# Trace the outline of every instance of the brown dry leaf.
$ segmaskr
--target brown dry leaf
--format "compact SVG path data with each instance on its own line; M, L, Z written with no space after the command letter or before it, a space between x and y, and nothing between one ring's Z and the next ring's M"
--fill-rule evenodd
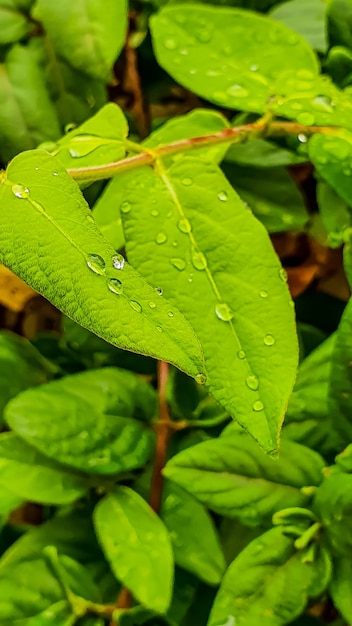
M30 299L37 294L33 290L7 268L0 264L0 304L14 312L18 312L22 311Z

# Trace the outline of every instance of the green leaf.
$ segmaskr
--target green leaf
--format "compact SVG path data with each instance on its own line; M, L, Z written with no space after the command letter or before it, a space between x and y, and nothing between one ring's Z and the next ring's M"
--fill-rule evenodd
M78 323L119 347L172 362L178 367L193 376L202 372L203 360L199 344L190 326L177 310L173 310L173 317L169 317L170 304L161 297L127 263L120 271L112 265L124 263L121 259L115 260L115 251L105 240L95 225L89 209L76 184L67 174L65 170L55 158L41 151L23 153L12 161L0 187L0 201L1 209L0 260L40 293ZM153 310L149 303L157 300L157 304ZM22 239L26 242L19 251L19 243Z
M342 558L337 559L334 563L334 574L329 587L329 591L334 604L343 617L347 622L351 622L352 618L352 562L350 558Z
M163 495L160 515L170 535L176 564L192 573L205 582L211 585L219 584L225 569L225 561L214 524L208 512L194 497L170 481L165 481L163 488Z
M325 68L327 72L332 78L335 83L340 87L344 87L350 84L352 73L352 52L343 46L334 46L329 51L325 64Z
M69 0L63 0L59 3L54 3L50 0L37 0L35 15L42 23L53 44L55 51L73 67L95 78L109 80L112 66L123 47L125 39L127 26L127 5L125 0L105 0L103 11L99 0L81 0L73 3Z
M271 626L283 626L291 621L303 611L311 593L312 584L315 588L315 580L324 566L320 561L311 563L304 562L302 554L295 550L293 539L286 536L280 529L276 528L268 531L250 543L231 564L226 573L214 603L207 626L258 626L259 622Z
M171 166L169 170L160 169L158 178L151 169L145 168L122 177L120 183L124 188L125 200L130 210L122 213L128 258L147 280L162 287L167 298L182 311L195 330L201 342L206 362L207 387L216 400L268 451L276 449L278 433L295 374L297 353L293 314L284 274L264 228L243 204L216 165L197 159L186 157ZM260 255L252 253L260 249Z
M244 167L233 164L229 165L225 163L223 169L227 177L243 201L247 203L257 217L264 225L270 233L294 230L302 230L307 222L309 217L301 194L289 173L282 167L276 167L271 169L265 168ZM255 185L252 184L255 179Z
M255 112L264 112L269 98L273 95L273 88L276 79L279 84L281 75L288 71L295 73L301 70L317 73L317 61L312 51L303 38L281 24L262 16L244 10L219 7L206 7L200 4L182 5L167 5L155 16L151 17L151 29L156 57L159 63L177 82L198 95L220 106Z
M15 495L20 498L44 504L65 504L76 500L84 494L87 490L81 477L71 474L63 467L54 462L47 459L13 433L3 433L0 437L0 464L1 472L0 485L9 490Z
M312 47L320 52L325 52L327 47L325 21L325 17L326 5L324 0L290 0L273 8L270 13L271 18L280 22L301 35Z
M282 167L300 163L306 159L298 155L267 140L261 139L254 139L244 143L231 145L226 154L225 163L234 163L241 166L249 166L259 168L271 168Z
M8 626L56 626L60 623L60 626L72 626L75 622L75 618L72 614L72 610L67 600L61 600L56 603L43 610L42 612L32 617L20 619L8 623Z
M351 185L352 163L352 137L346 133L345 137L320 135L313 136L309 143L309 155L318 172L348 205L352 206L352 189Z
M344 444L352 440L351 403L352 383L352 363L351 359L352 351L352 300L351 298L345 309L337 331L335 346L332 356L332 365L330 379L328 400L329 402L328 406L329 410L334 417L335 429L343 439Z
M121 212L120 210L123 203L123 187L121 184L120 177L117 176L109 182L98 199L93 208L93 213L96 223L103 235L107 240L117 251L124 247L125 242L122 224ZM129 205L124 205L122 210L124 210Z
M0 22L1 26L0 35L0 45L12 44L26 36L32 30L34 25L29 21L27 16L19 11L15 1L9 0L0 0Z
M317 188L317 199L319 210L324 226L328 233L328 239L329 247L336 248L344 244L344 232L351 224L351 213L345 201L335 192L333 188L323 181L318 181Z
M28 48L18 44L12 47L7 54L1 67L0 78L0 158L5 163L18 152L36 147L36 145L44 141L53 140L60 136L60 129L55 108L49 97L46 87L44 78L36 62L35 56Z
M327 6L327 21L328 35L330 46L342 45L352 50L352 8L349 0L331 0Z
M169 460L163 472L165 476L175 482L198 499L203 504L218 514L237 519L246 525L253 526L270 523L273 513L283 508L297 506L304 506L308 501L308 497L301 492L301 488L306 485L318 485L322 477L321 473L324 463L318 454L296 443L282 440L280 459L274 460L264 454L248 436L237 432L231 424L220 438L203 442L177 454Z
M55 367L45 360L32 344L27 340L12 333L3 330L0 334L0 424L2 420L3 411L7 403L11 398L16 396L19 392L29 387L34 387L46 382L51 378L55 371Z
M94 520L98 538L115 575L132 593L142 605L159 612L164 613L168 609L171 599L173 576L173 562L171 545L165 526L144 500L137 493L126 487L120 487L99 502L94 513Z
M145 464L151 456L154 445L154 433L138 421L128 417L132 412L129 406L125 417L123 397L128 389L123 389L123 382L130 384L130 391L135 390L140 395L139 404L143 398L149 401L148 386L141 381L142 393L137 384L133 384L135 377L128 372L111 369L104 369L67 377L36 389L30 389L20 395L7 405L5 419L12 429L29 444L47 457L84 472L96 474L113 474L132 470ZM120 404L120 412L113 404L113 399ZM127 394L128 401L131 405L133 401ZM153 404L155 408L154 396L152 393ZM97 399L99 393L103 396Z
M333 554L344 557L348 554L352 554L352 535L351 526L349 522L352 510L352 475L343 472L337 468L325 470L325 476L324 480L316 492L313 503L313 509L321 519L324 527L324 532L330 544Z
M0 489L0 526L1 528L2 522L6 522L9 513L13 510L17 508L22 503L23 499L17 495L12 492L11 489L7 489L4 485L1 484Z

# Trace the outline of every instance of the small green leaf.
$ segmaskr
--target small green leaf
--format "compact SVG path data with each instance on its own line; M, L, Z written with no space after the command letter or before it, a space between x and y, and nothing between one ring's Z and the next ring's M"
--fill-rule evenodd
M328 233L328 242L330 247L335 248L340 247L344 242L344 231L351 225L352 221L351 213L345 201L336 193L332 187L323 181L318 181L317 188L317 200L321 217L326 230Z
M168 315L171 305L149 285L121 258L116 256L114 248L108 244L96 227L90 211L76 184L67 174L65 170L55 158L42 151L34 151L18 155L10 164L0 187L0 199L1 209L0 260L69 316L82 325L115 345L128 350L149 355L171 362L191 375L196 376L203 371L203 358L200 346L189 324L177 310L173 308L173 318ZM26 243L19 249L19 241L24 238ZM158 302L153 310L150 306L151 301Z
M20 395L7 405L5 419L12 429L29 444L46 456L73 468L89 473L98 474L110 474L128 471L144 465L151 456L154 445L154 433L138 421L128 417L133 411L130 407L133 401L123 383L130 384L131 394L142 390L130 380L136 378L130 373L112 369L104 369L67 377L36 389L30 389ZM142 392L139 404L145 396L146 402L150 400L149 394ZM114 404L114 400L120 405L119 410ZM140 386L148 388L142 381ZM124 409L127 403L127 417Z
M205 582L211 585L219 584L225 569L225 561L214 524L206 509L191 495L170 481L165 481L163 488L163 495L160 515L170 534L176 564L192 573Z
M215 164L186 156L166 170L162 168L156 177L152 169L146 168L121 177L120 184L124 186L124 198L131 210L122 214L128 258L147 280L162 287L167 298L182 311L195 330L201 342L205 358L208 389L218 402L268 451L275 449L284 411L292 386L296 368L297 352L293 313L285 276L264 228L244 205Z
M167 531L160 519L137 493L126 487L119 487L112 493L99 502L94 513L94 520L98 538L115 575L133 594L141 604L158 612L164 613L168 609L171 599L173 572L172 550Z
M28 48L18 44L12 47L6 55L0 74L0 157L2 161L6 162L20 151L35 148L40 142L57 139L61 133L55 108L49 97L43 75L36 61L35 55Z
M81 477L71 474L63 467L54 462L47 459L13 433L3 433L0 437L0 465L1 473L0 484L20 498L44 504L64 504L72 502L81 497L87 490Z
M352 622L352 562L350 558L344 558L342 557L334 561L334 574L330 584L329 591L335 606L347 622Z
M274 460L264 454L248 436L237 432L231 424L220 438L206 441L180 452L169 460L164 470L164 475L193 495L207 507L219 514L234 518L249 526L269 523L274 512L287 507L304 506L309 499L301 492L301 487L308 485L318 485L322 477L321 473L324 463L318 454L294 442L282 441L280 456L278 460Z
M273 86L276 78L280 82L280 75L288 71L295 73L301 70L317 73L318 67L314 54L304 39L283 25L267 18L245 10L221 7L210 7L199 4L183 5L167 5L155 16L151 17L151 29L155 53L159 63L177 82L198 95L220 106L254 112L264 112L269 98L273 95Z
M344 557L348 554L352 554L352 533L351 526L349 522L352 509L352 475L345 473L336 467L331 470L326 470L326 476L316 492L313 503L313 509L321 520L324 527L324 531L334 554L340 556Z
M290 0L273 8L270 13L271 18L278 21L299 34L315 49L321 52L325 52L327 47L326 34L325 17L326 5L324 0Z
M34 25L29 21L28 17L19 11L15 1L1 0L0 5L0 22L1 26L0 35L0 45L5 45L14 43L29 34L31 30L33 30Z
M352 188L351 184L352 166L352 138L350 134L345 133L344 137L336 136L316 135L309 141L309 155L318 172L350 207L352 204Z
M280 529L276 528L268 531L250 543L231 564L226 573L219 591L216 597L207 626L256 626L260 623L264 623L269 626L283 626L290 622L303 611L311 593L312 582L317 574L315 570L320 567L320 563L307 563L303 561L302 555L294 549L293 540L285 535Z
M58 3L54 3L50 0L38 0L36 6L35 17L41 21L54 46L56 53L77 69L92 77L105 80L109 79L112 66L124 44L127 26L127 5L125 0L105 0L103 11L99 0L81 0L73 3L69 0L63 0ZM66 28L69 23L71 28Z

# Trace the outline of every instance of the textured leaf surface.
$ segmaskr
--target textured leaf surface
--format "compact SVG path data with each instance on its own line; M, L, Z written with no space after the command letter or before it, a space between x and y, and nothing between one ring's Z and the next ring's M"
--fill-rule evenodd
M35 55L27 48L18 44L12 47L7 54L3 63L0 67L0 156L5 163L20 151L35 148L37 144L49 140L54 140L59 137L61 133L54 104L50 100L46 87L44 76L37 65Z
M116 577L130 590L140 603L151 609L164 613L170 604L173 578L173 564L172 549L167 531L160 519L137 493L126 487L119 487L112 493L99 502L95 510L94 519L98 539Z
M344 136L346 137L319 135L314 136L309 143L309 154L312 161L319 173L331 186L350 207L352 204L352 138L350 134Z
M276 79L280 82L280 74L287 71L296 72L301 69L317 73L317 60L305 40L286 27L267 18L247 11L222 7L206 7L200 4L177 6L166 6L151 21L154 48L158 62L178 82L192 91L218 105L236 109L257 112L264 112L269 97L273 95L272 87ZM265 44L265 56L262 52Z
M199 344L191 328L182 315L160 296L127 263L120 271L113 266L115 251L98 230L78 187L55 158L42 151L35 151L21 154L12 161L0 187L1 218L0 257L2 262L74 320L116 346L136 352L147 354L173 363L194 377L202 371L202 356ZM156 308L149 307L152 300Z
M162 287L167 298L180 309L194 328L202 344L206 362L207 386L214 397L269 451L276 448L278 434L287 400L292 387L297 357L293 313L284 274L264 228L244 205L217 167L204 161L188 157L177 162L157 176L148 167L121 178L127 208L122 212L128 258L147 280Z
M197 500L183 489L169 481L165 481L163 489L163 496L160 515L170 534L176 564L191 572L206 583L213 585L219 584L225 569L225 561L214 524L208 512Z
M324 532L330 544L333 553L344 558L347 554L352 555L352 530L349 521L352 509L352 475L343 472L337 468L333 468L333 470L327 471L324 480L316 492L313 504L314 510L322 521Z
M260 623L266 626L283 626L290 622L302 612L311 593L312 582L315 588L315 577L320 575L319 568L325 569L324 563L310 564L302 562L302 555L294 550L293 539L284 535L280 529L271 529L250 543L231 564L226 573L214 603L207 626L256 626Z
M0 465L1 473L0 484L20 498L44 504L67 504L81 497L87 491L82 478L71 474L63 467L54 462L47 459L13 433L3 433L0 437Z
M246 525L253 526L269 522L274 512L286 507L304 506L308 498L301 493L300 488L306 485L317 485L322 479L321 473L324 463L318 454L294 442L282 441L280 456L278 460L274 460L264 454L248 436L234 431L231 424L219 439L209 440L182 451L170 459L164 470L164 474L197 498L202 503L219 514L238 519Z
M327 45L326 37L325 16L326 5L323 0L290 0L275 7L270 13L271 18L280 22L301 35L315 49L321 52L325 52Z
M351 559L347 558L340 558L335 561L334 566L334 574L329 589L333 602L336 607L347 622L351 622L352 618L352 566Z
M122 385L125 377L129 383L129 376L123 377L124 372L104 369L96 372L92 371L56 381L37 389L31 389L15 398L7 407L5 418L12 429L28 443L48 457L84 472L100 474L111 474L132 470L145 464L151 456L154 445L154 433L138 421L125 416L123 409L127 397L127 416L132 412L128 404L133 405L133 400L129 397ZM120 405L121 413L115 408L115 414L111 414L113 407L111 388L116 384L115 399ZM147 391L144 398L149 402L149 395ZM99 391L102 397L97 399ZM92 380L95 375L97 382Z
M36 7L36 17L40 20L53 43L56 52L71 65L91 76L104 80L109 79L112 66L124 44L127 26L127 6L125 0L105 0L103 10L99 0L79 0L75 2L68 0L62 0L58 3L54 3L50 0L38 0Z

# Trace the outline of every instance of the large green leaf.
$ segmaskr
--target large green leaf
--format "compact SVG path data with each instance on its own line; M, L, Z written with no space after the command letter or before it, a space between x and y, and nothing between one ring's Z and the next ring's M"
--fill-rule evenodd
M194 328L202 344L206 362L207 386L214 397L269 451L276 449L278 433L295 374L297 358L297 350L292 307L283 271L264 228L244 205L215 164L189 157L175 163L166 171L163 167L155 173L148 167L122 177L125 207L122 213L128 258L147 280L162 287L167 298L180 309Z
M105 80L109 79L112 66L124 44L127 25L127 5L125 0L105 0L104 8L98 0L79 0L75 2L68 0L62 0L58 3L54 3L50 0L37 0L35 16L41 21L53 44L56 52L72 66L93 77Z
M343 557L352 554L352 533L350 521L352 510L352 475L344 472L338 468L334 468L326 471L326 476L316 492L313 503L314 510L322 521L325 534L334 554Z
M283 626L289 623L303 611L309 597L322 591L327 578L326 574L330 564L326 554L318 556L317 560L312 563L305 562L302 554L295 550L293 539L284 535L281 529L276 528L268 531L250 543L231 564L226 573L212 609L208 626L255 626L262 623L266 626Z
M280 85L280 74L288 71L295 73L301 71L317 73L318 67L314 54L304 39L283 25L267 18L244 10L219 7L207 7L200 4L189 5L169 5L163 8L158 15L152 17L151 25L154 48L158 62L176 81L197 94L221 106L255 112L264 112L268 100L273 94L273 86L276 80Z
M273 8L270 13L270 16L290 28L304 37L313 48L321 52L325 52L327 47L326 36L325 17L326 3L322 0L289 0Z
M0 33L0 45L5 45L13 43L21 39L29 33L33 29L34 25L29 21L28 17L21 12L15 1L11 0L0 0L0 22L1 26Z
M5 162L21 151L33 148L41 142L49 140L54 140L60 136L60 129L55 108L49 97L46 87L45 80L37 64L35 55L26 47L17 44L10 49L5 58L4 63L0 65L0 158Z
M237 433L231 424L220 438L206 441L182 451L169 460L164 470L164 474L197 498L202 503L219 514L238 519L243 523L250 526L269 523L274 512L286 507L304 506L308 499L300 490L304 485L317 485L321 481L324 462L318 454L296 443L282 440L280 459L273 460L262 452L246 434Z
M99 502L94 513L94 520L98 539L115 575L133 594L142 605L162 613L166 612L171 600L173 576L173 561L171 543L166 529L160 519L137 493L126 487L120 487Z
M336 560L334 564L334 573L329 588L330 593L334 604L346 621L347 622L351 622L352 618L352 563L350 558L343 558L343 557Z
M76 500L88 491L81 476L68 473L66 468L48 459L27 444L13 433L3 433L0 437L0 485L20 498L44 504L66 504Z
M22 153L11 162L0 186L0 199L1 211L0 260L70 317L85 327L117 346L129 350L150 355L173 363L193 376L201 375L203 370L201 349L192 329L181 314L166 301L127 264L123 265L123 259L116 256L114 248L106 242L96 226L85 201L78 187L55 158L42 151ZM153 309L150 305L151 301L156 305Z
M122 382L131 383L129 373L111 369L90 372L62 379L36 389L30 389L16 397L7 405L5 419L12 429L29 444L48 457L81 471L98 474L110 474L128 471L144 465L150 458L154 445L153 432L138 421L127 417L123 410L125 390ZM110 390L115 382L115 399L120 402L121 412L114 409ZM143 396L148 403L150 399L147 391ZM95 384L92 379L95 375L98 380ZM128 406L127 415L132 412ZM99 392L102 397L97 399Z

